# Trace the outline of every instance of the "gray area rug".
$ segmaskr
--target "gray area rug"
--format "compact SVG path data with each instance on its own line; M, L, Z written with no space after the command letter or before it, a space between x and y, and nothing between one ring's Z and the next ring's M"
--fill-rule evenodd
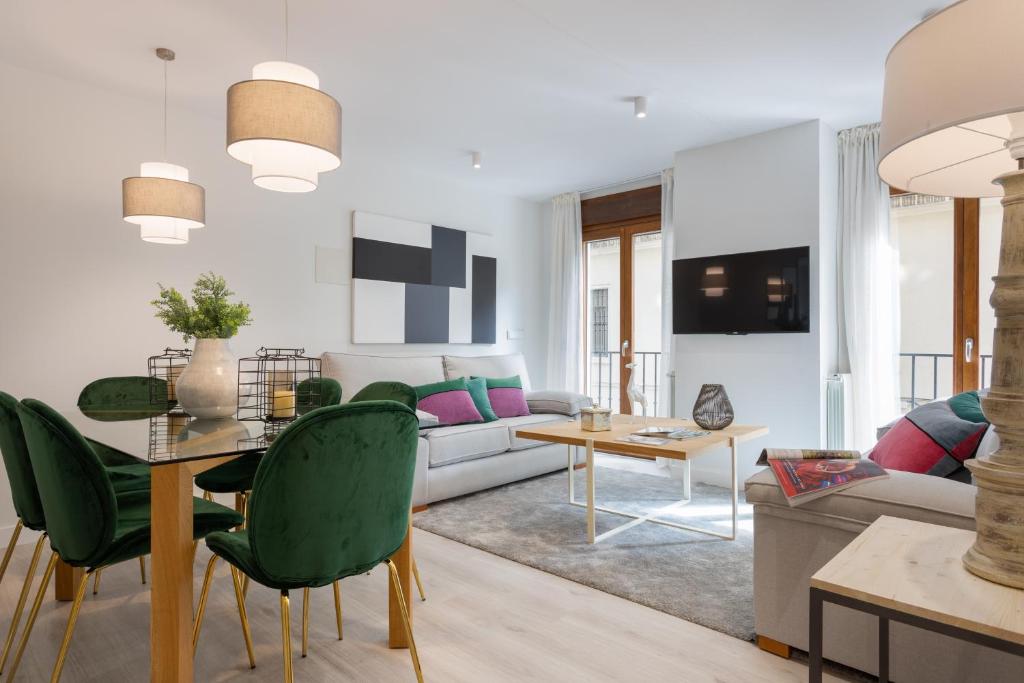
M593 546L586 543L585 509L567 503L567 478L563 471L435 504L413 518L416 527L745 640L753 639L752 536L752 510L740 500L740 528L737 540L731 541L648 523L640 524ZM597 467L597 505L638 512L662 508L682 497L681 482L670 478L603 467ZM693 484L692 502L662 517L691 526L708 527L724 533L729 532L731 507L728 489L702 484ZM621 516L598 512L596 518L598 534L630 520ZM576 500L585 500L585 472L575 472Z

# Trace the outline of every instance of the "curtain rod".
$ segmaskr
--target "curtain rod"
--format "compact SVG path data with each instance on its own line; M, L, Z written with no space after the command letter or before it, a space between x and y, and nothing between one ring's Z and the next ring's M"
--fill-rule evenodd
M611 188L657 177L660 177L661 171L656 171L654 172L631 178L614 182L599 186L577 191L581 195Z

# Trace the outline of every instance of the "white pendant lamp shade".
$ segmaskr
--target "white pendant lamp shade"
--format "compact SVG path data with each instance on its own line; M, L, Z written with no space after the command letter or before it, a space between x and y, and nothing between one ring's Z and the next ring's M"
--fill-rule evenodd
M189 229L205 227L205 193L203 187L189 182L188 170L182 166L161 162L143 162L140 169L140 176L125 178L122 182L123 216L125 221L139 225L141 237L145 241L163 244L183 244L188 242Z
M227 98L227 152L233 157L251 166L253 183L260 187L280 192L308 192L316 189L319 174L339 167L341 163L341 107L335 99L319 90L319 80L315 73L300 65L278 61L257 64L253 69L253 79L237 83L229 88Z
M1016 159L1024 155L1024 80L1021 76L1021 65L1024 61L1024 42L1020 39L1024 18L1024 3L1019 0L965 0L933 15L906 34L892 49L886 62L880 149L879 175L891 186L914 193L964 197L1003 196L1002 187L992 182L998 175L1018 169Z

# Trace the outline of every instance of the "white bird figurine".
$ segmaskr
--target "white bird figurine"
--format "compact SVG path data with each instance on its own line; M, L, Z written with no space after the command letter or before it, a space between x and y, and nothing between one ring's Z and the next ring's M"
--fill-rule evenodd
M639 403L642 409L643 421L646 426L647 421L647 414L648 402L647 397L644 392L637 387L634 373L636 366L636 362L632 362L625 365L631 371L626 389L627 398L633 403Z

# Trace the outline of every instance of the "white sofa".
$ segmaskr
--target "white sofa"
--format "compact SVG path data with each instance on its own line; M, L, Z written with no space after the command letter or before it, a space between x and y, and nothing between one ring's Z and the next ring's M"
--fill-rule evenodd
M515 431L525 425L555 422L573 419L569 414L541 413L527 416L500 419L495 422L433 428L422 431L419 440L413 494L413 507L420 507L435 502L543 474L567 467L569 454L565 446L516 438ZM398 381L414 386L467 376L504 377L519 375L528 398L545 396L547 392L532 392L525 360L521 354L474 357L448 356L377 356L327 352L322 354L322 375L339 381L342 388L342 402L346 402L362 388L375 381ZM584 397L576 397L563 412L570 413L578 412L578 406L590 404Z
M972 485L928 475L890 470L890 478L856 486L796 507L789 506L773 474L766 468L746 481L746 499L754 509L754 589L755 631L759 636L805 651L808 646L809 578L882 514L973 531L975 489ZM895 622L890 631L890 677L902 683L958 683L977 680L987 683L1019 683L1024 680L1024 663L1017 657ZM877 674L877 618L848 608L826 603L824 615L824 657L873 675ZM994 451L999 443L991 429L979 446L979 454Z

